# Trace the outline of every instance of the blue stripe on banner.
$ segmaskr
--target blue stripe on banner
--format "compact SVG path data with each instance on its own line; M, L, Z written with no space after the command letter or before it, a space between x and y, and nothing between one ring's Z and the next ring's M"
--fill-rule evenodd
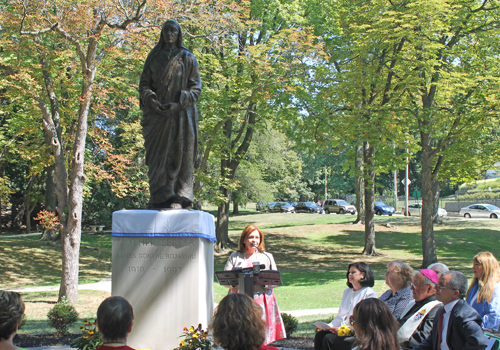
M209 235L201 233L117 233L113 232L111 237L197 237L206 239L212 242L216 241L216 237L210 237Z

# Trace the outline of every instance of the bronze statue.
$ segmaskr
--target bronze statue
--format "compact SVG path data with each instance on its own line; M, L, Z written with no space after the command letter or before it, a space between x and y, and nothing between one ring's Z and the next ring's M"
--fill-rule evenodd
M198 139L198 115L196 103L201 93L201 81L197 61L193 54L182 45L182 32L180 26L176 21L168 20L163 25L159 41L148 56L145 62L139 85L140 99L140 104L143 114L141 122L144 134L150 191L150 198L148 208L186 208L191 206L193 201L193 171Z

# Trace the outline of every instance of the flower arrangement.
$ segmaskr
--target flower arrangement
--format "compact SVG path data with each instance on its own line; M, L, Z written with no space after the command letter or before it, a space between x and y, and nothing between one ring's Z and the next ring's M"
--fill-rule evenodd
M194 328L192 325L190 328L184 327L183 334L179 337L184 339L179 342L179 346L173 350L211 350L213 347L213 342L207 331L202 329L202 324L199 324L197 328Z
M344 324L343 324L339 327L338 332L338 336L354 336L355 334L354 329L351 328Z
M103 344L102 336L98 330L96 320L92 323L87 320L83 320L83 326L79 327L83 334L78 338L77 338L71 343L71 347L80 350L94 350Z

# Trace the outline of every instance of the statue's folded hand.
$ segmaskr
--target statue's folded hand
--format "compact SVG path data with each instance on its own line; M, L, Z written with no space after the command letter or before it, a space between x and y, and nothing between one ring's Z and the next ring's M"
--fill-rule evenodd
M181 108L181 107L180 103L166 103L161 106L162 110L162 113L165 115L170 115L180 110Z

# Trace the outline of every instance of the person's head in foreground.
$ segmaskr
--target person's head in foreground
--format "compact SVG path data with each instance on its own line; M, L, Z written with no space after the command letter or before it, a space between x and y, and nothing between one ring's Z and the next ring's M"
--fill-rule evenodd
M397 332L399 328L399 324L394 317L386 303L376 298L369 298L360 301L355 307L353 311L353 315L351 319L351 324L355 331L357 340L354 344L357 350L399 350L400 346L397 339Z
M22 321L25 309L25 306L19 293L6 291L0 291L0 349L5 350L13 350L18 348L13 345L12 341Z
M103 337L104 346L110 343L126 344L126 339L132 328L134 316L133 315L133 309L129 302L125 298L118 296L112 296L104 300L100 305L97 311L97 326Z
M216 309L210 326L215 342L220 346L226 350L255 350L262 346L265 340L265 321L262 320L262 308L248 296L244 294L233 293L228 295L221 300Z
M413 293L414 300L418 302L425 299L431 296L436 294L436 287L439 283L439 279L437 274L434 270L428 269L422 269L414 273L413 280L411 286Z
M467 296L468 296L472 288L477 284L479 284L478 302L487 301L489 304L492 300L496 284L500 281L500 267L499 263L493 254L489 252L480 252L473 258L473 270L474 276L468 289Z
M449 271L448 267L445 264L441 263L432 263L426 268L429 269L430 269L436 272L438 276L439 277L444 273Z
M468 282L467 279L463 273L456 271L452 271L450 270L442 275L439 279L439 283L437 287L436 296L436 300L441 301L445 305L458 299L462 299L466 295Z

